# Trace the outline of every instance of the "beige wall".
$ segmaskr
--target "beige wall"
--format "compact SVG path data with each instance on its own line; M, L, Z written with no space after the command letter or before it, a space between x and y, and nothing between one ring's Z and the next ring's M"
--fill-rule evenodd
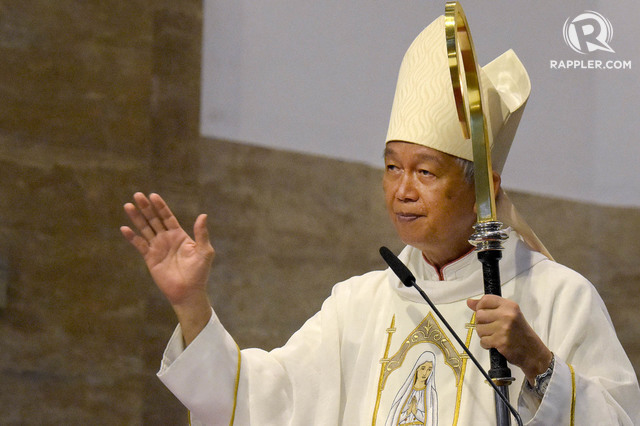
M210 228L218 254L210 288L216 309L241 346L276 347L317 310L334 282L382 265L376 251L383 243L397 250L400 246L383 212L379 170L348 163L199 138L198 131L201 7L200 1L0 1L0 189L0 258L8 263L7 305L0 312L0 424L185 424L186 412L154 377L163 348L175 324L173 314L149 278L137 254L122 239L117 228L126 222L121 207L135 190L162 192L187 227L201 210L210 214ZM640 327L636 318L640 280L639 253L640 216L637 210L606 208L524 194L510 194L558 260L582 272L596 284L609 307L620 337L635 365L640 368Z

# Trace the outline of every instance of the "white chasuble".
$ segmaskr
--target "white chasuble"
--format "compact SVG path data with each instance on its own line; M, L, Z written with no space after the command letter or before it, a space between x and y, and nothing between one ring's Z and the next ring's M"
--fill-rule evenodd
M158 376L191 412L192 425L258 425L262 426L335 425L495 425L494 391L414 288L404 287L390 270L374 271L337 284L319 312L307 321L284 346L269 352L253 348L240 350L214 313L209 324L186 349L179 326L168 344ZM510 399L527 425L640 424L640 391L635 373L617 338L604 304L591 284L584 277L526 247L515 232L510 232L500 264L503 296L515 301L536 333L555 354L556 366L542 401L523 388L524 375L518 367L510 366L515 381L509 388ZM484 367L489 368L488 351L482 348L473 325L473 314L465 301L483 294L482 267L473 251L436 272L415 248L406 247L399 256L454 330Z

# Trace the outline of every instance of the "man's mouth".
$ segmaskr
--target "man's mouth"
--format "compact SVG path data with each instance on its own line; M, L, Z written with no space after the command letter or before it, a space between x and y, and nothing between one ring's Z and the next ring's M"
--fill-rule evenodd
M403 212L399 212L395 214L397 218L400 222L410 222L422 217L422 215L411 213Z

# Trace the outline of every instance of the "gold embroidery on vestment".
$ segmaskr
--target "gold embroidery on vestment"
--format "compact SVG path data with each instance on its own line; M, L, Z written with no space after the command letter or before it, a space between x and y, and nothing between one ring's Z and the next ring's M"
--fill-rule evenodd
M383 358L381 360L382 365L378 387L378 395L377 395L373 418L372 422L372 426L375 426L380 402L381 390L380 385L384 377L384 372L386 369L386 365L388 357L391 341L392 334L396 331L395 324L395 315L393 315L390 327L385 331L388 333L386 346Z
M371 426L375 426L381 398L388 376L395 370L401 367L407 354L411 348L418 344L425 343L431 343L438 347L443 354L445 363L451 368L456 378L457 393L453 425L456 425L459 415L463 381L468 357L464 352L459 353L455 348L430 311L423 320L408 336L403 342L398 350L393 356L389 357L389 351L392 335L396 331L395 324L395 315L393 316L390 327L386 330L388 335L384 356L380 361L381 365L381 371L378 385L377 396ZM475 324L475 312L470 322L466 327L468 331L466 344L469 346Z
M571 373L572 387L572 395L570 413L570 425L573 426L575 425L575 416L576 394L576 388L575 373L574 369L572 365L568 364Z
M238 359L237 366L237 370L235 382L234 399L232 411L232 414L230 422L230 426L233 426L234 422L237 403L238 392L240 376L241 362L241 352L238 346L236 344Z
M460 379L457 388L456 405L454 418L453 422L453 426L456 426L459 418L460 406L461 402L462 390L462 383L466 370L466 366L469 356L465 353L461 354L462 359L462 370ZM470 323L465 324L465 326L468 330L466 339L465 344L468 348L476 326L475 321L475 312L474 312L471 319Z

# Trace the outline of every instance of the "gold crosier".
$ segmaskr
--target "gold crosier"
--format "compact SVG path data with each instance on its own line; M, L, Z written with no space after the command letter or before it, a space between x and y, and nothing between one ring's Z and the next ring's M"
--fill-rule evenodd
M472 141L473 152L477 209L477 218L479 223L496 221L495 191L493 183L490 145L482 102L478 67L475 58L475 50L464 12L460 4L456 2L447 2L445 8L445 30L448 60L457 113L464 137Z
M479 76L479 68L476 61L474 46L464 12L460 4L456 2L448 2L445 7L445 32L448 60L457 112L462 131L466 139L471 139L475 174L475 189L477 213L477 222L474 226L475 231L469 241L476 249L478 259L482 264L485 294L501 295L501 287L499 262L503 248L502 242L508 238L501 222L497 220L490 144L482 102L482 91ZM490 348L489 353L491 365L489 375L494 383L497 394L501 398L496 398L496 420L498 425L510 425L510 410L521 425L518 413L512 410L508 401L509 397L508 386L514 381L505 357L494 348Z

